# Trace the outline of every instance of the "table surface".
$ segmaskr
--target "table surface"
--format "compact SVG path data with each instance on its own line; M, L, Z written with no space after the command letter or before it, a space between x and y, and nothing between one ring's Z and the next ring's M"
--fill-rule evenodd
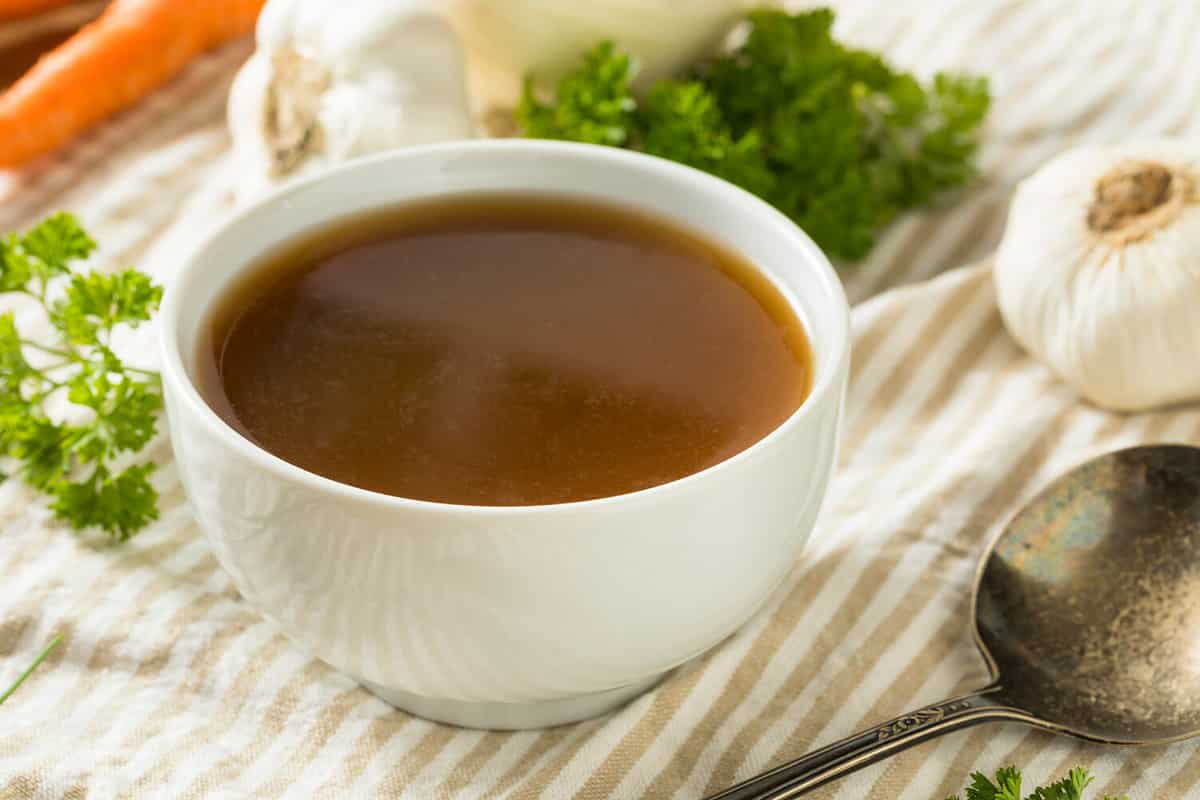
M841 463L812 543L786 583L740 633L620 712L598 720L542 732L484 733L439 726L395 711L301 651L240 601L191 519L163 436L153 444L163 519L117 551L55 525L37 495L13 481L0 486L0 684L16 674L55 630L68 639L0 712L0 797L164 797L691 798L898 713L979 685L988 677L969 635L967 592L981 544L1040 484L1092 454L1127 444L1163 440L1200 442L1200 410L1119 416L1088 408L1010 342L996 313L986 258L999 239L1012 186L1049 156L1070 144L1200 132L1200 3L1155 1L845 0L839 6L838 33L922 74L958 68L990 74L996 99L982 158L984 177L952 205L902 217L866 261L844 272L854 311L855 358ZM0 231L22 226L55 208L75 210L103 244L94 266L102 270L132 263L169 282L180 253L227 209L230 179L223 114L229 79L250 48L242 42L205 57L169 87L54 158L20 173L0 174ZM955 734L898 756L811 795L829 798L939 798L961 787L970 771L1017 763L1038 781L1082 763L1098 774L1097 788L1141 798L1200 794L1200 747L1194 744L1137 750L1097 747L1004 725ZM153 353L153 327L134 346Z

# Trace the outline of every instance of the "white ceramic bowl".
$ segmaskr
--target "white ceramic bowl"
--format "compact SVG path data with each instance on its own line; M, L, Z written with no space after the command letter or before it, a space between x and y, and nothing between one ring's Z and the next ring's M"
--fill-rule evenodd
M482 141L419 148L359 161L289 187L237 215L193 253L169 289L162 313L162 368L171 435L184 487L212 547L245 598L316 655L398 706L429 718L475 727L510 728L538 727L590 717L632 698L674 667L714 646L746 621L790 570L811 532L834 462L849 359L848 308L839 280L818 247L783 215L735 186L677 164L615 149L538 141ZM201 398L193 379L198 336L214 298L256 258L299 233L346 215L411 199L494 190L569 194L646 210L675 220L743 253L781 289L805 324L816 358L812 395L782 426L744 452L701 472L659 487L605 499L537 507L469 507L403 499L351 487L302 470L257 447L223 422Z

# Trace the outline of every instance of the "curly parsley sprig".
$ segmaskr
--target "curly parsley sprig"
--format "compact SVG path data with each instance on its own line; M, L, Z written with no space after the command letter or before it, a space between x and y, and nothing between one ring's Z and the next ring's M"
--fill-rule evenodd
M146 322L159 305L163 290L133 268L114 273L72 273L72 265L88 257L97 246L71 214L56 213L22 234L13 233L0 240L0 292L24 295L42 307L55 333L56 341L28 338L18 329L13 312L0 314L0 453L14 468L14 474L51 497L53 514L76 529L99 527L118 540L125 540L157 516L157 493L147 479L155 466L150 463L133 464L118 470L113 462L124 454L138 452L155 435L162 396L158 374L126 364L111 348L114 330ZM51 414L52 404L60 398L68 401L65 413Z
M742 45L678 79L661 81L639 98L630 87L638 65L611 42L603 42L584 55L579 67L561 80L551 98L543 97L529 80L515 116L525 135L631 148L693 166L754 192L790 216L833 256L858 260L872 248L881 227L903 210L921 205L973 178L980 131L991 100L984 78L941 74L926 84L889 66L878 54L846 47L832 38L833 13L825 8L797 14L765 9L749 13L749 35Z
M1094 780L1084 768L1073 768L1065 778L1046 786L1035 789L1028 795L1022 795L1022 774L1012 766L996 770L994 780L979 772L973 773L972 783L965 791L966 800L1082 800L1084 791ZM1127 798L1114 798L1105 794L1104 800L1127 800ZM960 800L959 796L955 795L946 800Z

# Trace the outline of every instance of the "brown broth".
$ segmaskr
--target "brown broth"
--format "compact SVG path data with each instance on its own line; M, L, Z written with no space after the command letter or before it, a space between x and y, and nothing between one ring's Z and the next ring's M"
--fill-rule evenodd
M481 195L399 207L344 221L290 243L258 264L217 302L199 357L200 389L217 413L249 439L297 466L347 484L407 498L476 505L531 505L586 500L648 488L703 470L749 447L789 418L809 392L812 360L802 325L776 287L739 256L663 220L578 200L541 196Z

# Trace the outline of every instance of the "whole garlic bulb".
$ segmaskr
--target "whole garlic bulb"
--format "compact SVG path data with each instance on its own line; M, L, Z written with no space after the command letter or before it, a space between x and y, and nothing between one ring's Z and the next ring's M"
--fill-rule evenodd
M1008 329L1021 344L1088 400L1107 409L1134 411L1200 398L1200 143L1162 140L1107 147L1083 147L1056 157L1018 187L993 270L999 305Z
M436 0L341 0L333 11L325 0L269 0L257 21L256 51L236 76L229 95L228 118L239 179L238 199L247 200L286 180L310 174L358 156L406 146L472 137L475 131L467 92L463 48Z

